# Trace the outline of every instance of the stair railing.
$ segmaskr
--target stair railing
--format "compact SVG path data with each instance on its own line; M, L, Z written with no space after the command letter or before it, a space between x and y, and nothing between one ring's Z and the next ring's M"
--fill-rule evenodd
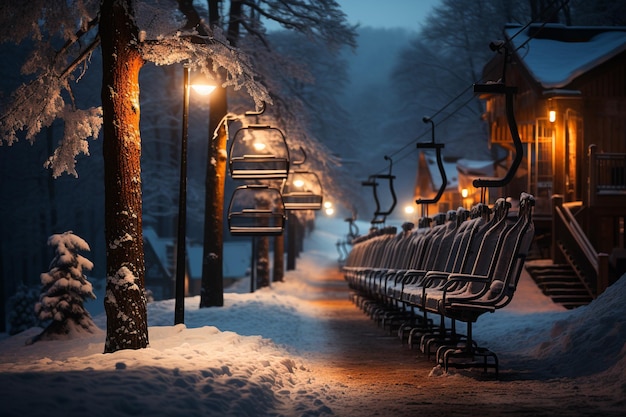
M555 262L560 263L559 260L565 260L572 268L593 299L605 290L608 285L608 254L597 253L595 249L580 226L568 205L563 203L563 195L553 195L553 229L552 234L554 241L552 247L561 253L555 253L553 257Z

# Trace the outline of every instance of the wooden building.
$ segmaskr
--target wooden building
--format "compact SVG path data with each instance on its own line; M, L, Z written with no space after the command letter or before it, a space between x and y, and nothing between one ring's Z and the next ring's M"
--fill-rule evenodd
M571 308L589 302L626 271L626 257L624 249L624 225L626 213L626 27L569 27L555 24L527 26L507 25L504 31L505 45L484 68L483 80L501 82L516 89L513 109L524 151L523 160L514 179L501 190L490 190L491 197L514 196L525 190L537 198L535 214L537 259L527 263L527 269L541 288L556 300ZM490 144L502 146L510 151L509 163L514 157L515 150L506 117L504 94L481 94L486 104L485 120L489 125ZM507 169L506 162L496 174L501 174Z

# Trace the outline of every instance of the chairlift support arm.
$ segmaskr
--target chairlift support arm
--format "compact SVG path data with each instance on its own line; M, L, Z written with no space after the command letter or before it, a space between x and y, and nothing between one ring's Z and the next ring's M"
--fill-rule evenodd
M384 211L377 210L376 215L386 216L392 213L397 203L397 198L393 184L393 181L396 177L392 173L392 165L393 163L391 157L385 155L384 159L389 161L389 169L388 174L380 174L376 175L376 179L386 179L389 185L389 189L392 197L392 201L391 205L388 210ZM378 202L378 197L376 192L376 188L374 188L375 197Z
M429 117L423 117L423 123L431 123L432 128L431 135L431 143L417 143L416 146L419 149L434 149L436 152L436 159L441 178L441 185L435 197L431 199L423 199L421 198L416 200L416 204L420 204L424 205L437 203L439 201L447 186L447 177L443 163L441 152L445 145L441 143L442 144L435 143L435 125L433 120Z
M393 163L391 157L385 155L384 159L390 161L388 174L376 174L369 177L367 181L362 182L362 186L369 186L373 188L373 193L375 201L376 207L372 223L379 223L384 222L384 220L388 215L392 213L397 203L397 198L393 184L393 181L396 177L392 173L392 165ZM387 180L392 199L392 203L388 209L384 211L381 210L379 197L378 195L377 188L379 184L377 181L378 179ZM376 219L380 216L382 216L382 221Z
M511 165L505 176L499 179L474 179L473 186L477 188L486 187L503 187L510 183L514 177L523 159L523 145L519 133L513 109L514 101L514 96L517 91L516 87L505 85L506 65L509 59L510 53L506 46L498 45L490 46L494 51L496 48L503 48L505 52L502 77L500 82L494 83L474 84L474 93L505 94L505 107L507 120L509 128L513 141L515 149L515 155Z

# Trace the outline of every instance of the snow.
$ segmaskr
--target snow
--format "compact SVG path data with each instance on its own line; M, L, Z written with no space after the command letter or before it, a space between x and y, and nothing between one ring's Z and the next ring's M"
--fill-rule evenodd
M606 32L597 34L584 42L568 42L544 38L529 39L528 33L529 29L519 33L520 27L515 25L509 25L506 29L506 34L509 39L513 38L513 45L516 49L521 48L517 53L523 57L523 62L536 79L547 89L556 89L565 87L571 83L574 79L618 54L626 49L626 31L608 27ZM564 26L553 24L545 27L567 30Z
M245 280L225 294L225 307L198 309L199 297L186 299L185 325L174 325L174 300L149 303L148 308L150 344L148 348L104 354L104 330L69 340L45 341L26 346L25 341L40 332L40 328L32 328L14 336L0 335L0 397L1 416L117 416L136 415L159 416L311 416L348 415L345 401L363 393L350 391L344 383L328 376L321 367L332 366L330 361L312 360L325 351L329 336L322 309L330 307L314 302L322 298L337 299L346 295L342 282L320 291L330 270L337 271L336 243L348 230L344 220L318 217L315 230L307 237L295 271L286 271L285 282L251 293L245 292L249 285ZM498 353L502 374L512 369L524 376L522 381L499 381L500 390L515 389L536 396L547 390L549 380L580 395L590 392L590 398L605 398L623 411L626 382L626 302L626 278L621 278L593 303L569 312L548 302L530 280L522 278L515 300L506 308L480 318L474 327L474 338ZM421 376L423 383L438 384L438 389L464 382L470 393L487 385L471 375L428 372ZM106 319L102 313L93 319L101 329L106 328ZM570 396L557 392L554 397L557 404ZM429 404L428 393L420 391L424 404ZM366 223L358 225L360 230L368 230ZM389 343L400 343L395 337ZM416 372L407 370L412 378Z

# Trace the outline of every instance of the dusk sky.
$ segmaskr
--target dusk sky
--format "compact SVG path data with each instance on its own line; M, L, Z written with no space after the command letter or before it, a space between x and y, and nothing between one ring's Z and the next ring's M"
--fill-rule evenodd
M411 30L417 31L421 23L430 11L434 5L438 4L442 0L389 0L382 2L379 0L337 0L346 14L350 23L357 23L364 27L369 26L377 28L395 28L399 27Z

